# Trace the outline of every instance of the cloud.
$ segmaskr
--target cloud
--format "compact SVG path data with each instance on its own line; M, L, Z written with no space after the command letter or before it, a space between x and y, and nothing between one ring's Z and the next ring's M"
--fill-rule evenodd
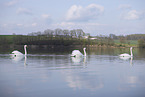
M2 24L3 27L7 27L8 24Z
M15 5L18 1L19 0L13 0L11 1L6 3L5 5L7 6L11 6Z
M37 26L37 23L32 23L33 28L34 27Z
M125 4L121 5L118 7L121 11L122 9L121 17L122 19L127 20L138 20L143 18L145 14L145 12L141 11L138 11L134 9L132 9L131 5Z
M123 13L122 16L123 19L128 20L135 20L142 19L144 16L145 12L140 12L136 10L131 10L126 13Z
M42 14L41 17L42 17L42 21L47 24L51 24L53 20L51 17L51 15L47 14Z
M23 8L18 8L16 13L19 14L21 14L32 15L32 13L29 9Z
M19 24L21 23L15 25L19 26L23 26L23 24Z
M121 5L120 4L119 9L125 10L130 9L131 9L131 5L125 4Z
M42 16L41 14L42 18L46 19L50 18L50 15L48 14L42 14Z
M75 29L83 29L83 31L85 31L87 33L91 33L92 34L96 33L96 35L98 31L101 30L101 32L103 28L104 30L104 27L108 26L105 24L95 23L91 23L85 22L87 23L79 22L80 23L76 22L78 23L72 22L60 22L62 23L52 24L48 27L55 29L55 28L68 29L70 30Z
M61 26L65 26L63 27L70 26L77 26L75 27L80 26L99 26L104 25L106 24L93 23L80 23L68 22L62 22L55 25Z
M97 16L100 16L104 11L104 7L100 5L95 4L91 4L86 7L79 6L75 5L71 6L66 15L66 20L69 21L86 21L93 20L97 18L99 17Z
M67 22L62 22L60 23L54 24L52 25L58 27L71 28L76 28L74 29L81 27L79 28L84 27L89 27L94 26L92 27L101 26L105 26L105 24L93 23L81 23Z

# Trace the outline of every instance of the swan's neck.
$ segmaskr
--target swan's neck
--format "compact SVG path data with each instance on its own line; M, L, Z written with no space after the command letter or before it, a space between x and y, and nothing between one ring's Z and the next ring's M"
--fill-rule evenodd
M133 56L132 49L130 49L131 57Z
M84 48L84 56L86 56L86 52Z
M27 51L25 46L24 48L25 52L25 57L27 55Z

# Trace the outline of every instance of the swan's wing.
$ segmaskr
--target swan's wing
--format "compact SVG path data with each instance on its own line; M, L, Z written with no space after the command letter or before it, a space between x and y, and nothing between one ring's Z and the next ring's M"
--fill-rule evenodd
M79 54L82 53L78 50L74 50L73 49L72 54Z
M16 50L11 53L13 54L20 55L24 55L22 53Z
M121 57L130 57L130 55L126 53L118 55Z
M78 50L73 50L72 53L71 57L72 56L82 56L83 54Z

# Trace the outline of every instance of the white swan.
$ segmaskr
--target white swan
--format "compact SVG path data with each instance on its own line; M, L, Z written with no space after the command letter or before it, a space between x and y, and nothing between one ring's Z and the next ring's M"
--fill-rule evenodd
M13 57L25 55L23 54L20 52L16 50L14 50L11 55L15 56ZM27 53L27 50L26 49L27 45L24 45L25 54L26 57Z
M84 48L83 47L84 55L78 50L73 50L71 56L72 57L77 57L86 56L86 50L85 52L86 48Z
M131 55L127 54L128 53L121 54L118 56L123 57L133 57L132 48L133 47L130 47L130 51Z

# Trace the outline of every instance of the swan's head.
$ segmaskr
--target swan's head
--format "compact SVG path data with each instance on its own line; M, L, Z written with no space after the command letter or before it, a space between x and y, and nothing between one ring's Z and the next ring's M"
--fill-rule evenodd
M27 46L28 45L24 45L25 49Z
M86 48L83 48L84 51Z
M133 47L130 47L131 51Z

